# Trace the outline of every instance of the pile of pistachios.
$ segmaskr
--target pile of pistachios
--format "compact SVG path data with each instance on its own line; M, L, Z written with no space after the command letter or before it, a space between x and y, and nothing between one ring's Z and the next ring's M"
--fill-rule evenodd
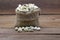
M15 27L15 31L22 32L29 32L40 31L40 27L34 26L36 27L30 26L31 27L25 26L27 27Z
M39 7L34 4L28 3L30 4L22 4L24 5L19 4L15 11L17 12L15 13L26 12L31 12L38 8Z

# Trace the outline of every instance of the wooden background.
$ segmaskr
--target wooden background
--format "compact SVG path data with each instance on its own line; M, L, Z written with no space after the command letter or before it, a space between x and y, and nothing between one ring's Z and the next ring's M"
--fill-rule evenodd
M40 7L42 11L41 15L42 14L60 14L60 0L0 0L0 11L1 13L0 14L16 14L13 12L15 12L15 8L19 5L18 4L30 3L33 3ZM6 13L4 13L4 12L5 12Z
M43 27L60 27L60 0L0 0L0 14L15 14L15 9L18 5L19 4L29 3L33 3L40 7L41 9L40 21L40 25ZM6 17L7 17L7 16L6 15ZM15 17L15 16L14 15L14 17ZM9 18L10 18L10 17L9 16ZM0 24L1 24L1 23L0 22ZM3 23L2 22L2 24L3 24Z
M0 40L60 40L60 0L0 0ZM29 3L34 3L40 7L41 9L41 14L39 18L40 23L39 21L41 27L46 27L44 28L40 28L42 29L39 31L35 31L37 32L33 31L35 32L23 32L19 33L14 30L13 27L12 29L8 29L10 28L15 26L16 19L16 15L14 15L15 13L15 9L18 5L18 4L22 3L20 4ZM45 28L47 27L48 27L50 28ZM8 15L7 16L7 14L8 14ZM12 16L12 14L13 14L13 15ZM52 27L53 27L53 28L52 29Z

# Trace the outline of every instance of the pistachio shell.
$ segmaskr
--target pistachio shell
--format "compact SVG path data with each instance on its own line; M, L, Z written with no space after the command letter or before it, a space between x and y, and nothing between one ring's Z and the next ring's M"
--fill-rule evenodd
M40 27L36 27L38 28L35 30L40 31Z
M21 28L24 29L24 27Z
M27 27L23 29L25 30L24 31L28 32L26 31L28 31L28 27Z
M34 30L38 29L36 28L38 27L34 27Z
M21 4L19 4L18 7L21 7Z
M34 27L32 26L29 27L32 29L34 29Z
M17 8L16 8L16 13L19 13L19 11L21 11L24 12L22 11L27 12L29 12L27 11L32 12L34 9L37 10L35 9L39 7L34 4L22 4L24 5L19 4ZM17 10L20 10L18 11Z
M18 27L15 27L15 31L19 30L18 29Z
M33 29L28 29L28 32L33 32Z
M22 32L22 28L20 27L19 26L18 32Z

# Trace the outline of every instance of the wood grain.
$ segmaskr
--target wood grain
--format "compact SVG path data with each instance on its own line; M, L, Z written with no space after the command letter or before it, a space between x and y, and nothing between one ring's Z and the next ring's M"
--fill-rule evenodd
M60 40L60 35L1 35L0 38L0 40Z
M60 8L41 8L41 13L39 14L44 15L60 15ZM9 14L16 14L15 11L15 9L10 9L8 10L0 10L0 14L6 14L4 15Z
M37 32L37 31L36 32L22 32L22 33L18 33L18 32L14 31L14 29L6 29L6 28L0 28L0 40L60 40L60 35L59 34L60 34L60 28L43 28L41 29L42 30ZM58 34L59 33L59 34ZM57 35L58 34L58 35Z
M15 9L18 5L19 4L32 3L36 4L37 6L41 8L42 13L40 14L55 14L53 15L58 14L60 14L60 0L37 0L39 1L35 0L10 0L12 1L8 0L0 0L0 14L15 14Z
M42 8L41 11L41 13L39 13L45 15L43 14L47 15L45 14L50 15L60 15L60 8Z
M18 5L19 4L32 3L36 4L37 5L42 8L42 7L49 8L60 8L60 0L37 0L39 1L35 0L0 0L0 9L2 10L15 9Z
M16 31L12 28L0 28L0 35L60 35L60 28L41 28L41 30L40 31L28 32L21 32L21 33Z
M60 26L60 15L40 15L39 19L39 23L41 27L50 27L59 28ZM16 15L0 15L0 27L6 28L10 28L15 26L16 20Z
M40 25L43 27L60 27L60 15L41 15L40 18Z

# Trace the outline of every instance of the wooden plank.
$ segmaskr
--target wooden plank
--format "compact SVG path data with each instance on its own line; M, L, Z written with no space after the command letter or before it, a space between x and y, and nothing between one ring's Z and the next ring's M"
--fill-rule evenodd
M8 29L10 28L0 28L0 35L60 35L60 28L41 28L41 30L40 31L28 32L18 32L16 31L12 28Z
M56 28L60 27L60 15L40 15L39 22L40 26L43 27L56 27ZM9 28L14 27L16 22L16 15L0 15L0 27L4 27Z
M40 25L43 27L60 27L60 15L41 15L40 18Z
M47 15L46 14L50 15L54 14L52 15L60 15L60 8L41 8L41 13L39 13L45 15L43 14ZM0 10L0 14L16 14L15 11L15 9L11 9L7 10Z
M9 28L10 28L15 26L16 18L16 16L14 15L0 15L0 27L6 28L4 27Z
M0 40L60 40L60 35L1 35L0 38Z
M51 33L58 34L56 33L60 33L60 28L42 28L41 31L36 32L38 31L34 32L25 32L19 33L15 31L13 30L15 29L12 29L0 28L0 40L60 40L60 35L51 35ZM50 32L50 36L49 34ZM43 35L43 33L44 33L44 34ZM41 34L42 34L42 35L41 36ZM46 34L48 35L45 35Z
M0 15L3 14L1 15L6 14L4 15L9 14L16 14L15 11L15 9L10 9L8 10L0 10Z
M52 15L60 15L60 8L41 8L41 14L45 14L46 16L46 14L50 15L54 14Z
M0 1L0 9L5 9L3 10L8 9L15 9L16 8L18 4L22 4L29 3L33 3L39 6L39 7L43 7L52 8L57 8L55 7L60 8L60 0L37 0L39 1L35 0L10 0L12 1L8 0L3 0L5 1L1 0Z
M53 15L57 14L60 14L60 0L37 0L39 1L35 0L10 0L12 1L8 0L3 0L5 1L1 0L0 1L0 14L15 14L15 9L18 5L19 4L32 3L33 3L40 7L42 12L41 14L55 14Z

